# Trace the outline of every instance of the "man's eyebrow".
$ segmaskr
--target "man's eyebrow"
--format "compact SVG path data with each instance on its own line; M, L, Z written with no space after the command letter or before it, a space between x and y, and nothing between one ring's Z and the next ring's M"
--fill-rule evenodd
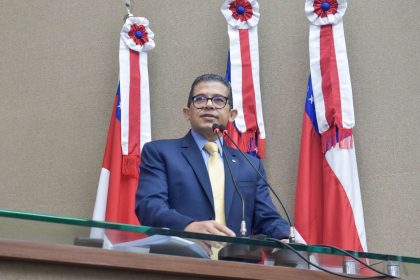
M193 95L193 97L201 95L206 96L208 95L204 93L195 93L197 94ZM214 93L213 96L214 96L229 97L218 93Z

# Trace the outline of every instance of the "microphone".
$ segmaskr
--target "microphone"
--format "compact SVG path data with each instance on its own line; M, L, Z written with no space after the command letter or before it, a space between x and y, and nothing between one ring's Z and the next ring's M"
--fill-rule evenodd
M245 202L243 197L240 191L236 181L233 175L230 164L226 156L226 152L223 146L223 144L221 140L220 133L221 133L225 130L225 126L221 125L219 125L215 123L212 127L214 133L215 133L222 148L224 161L225 162L227 167L228 167L229 173L232 179L235 189L241 200L242 204L242 219L241 223L240 232L242 237L245 237L247 232L245 218Z
M268 182L265 178L260 172L248 158L241 150L239 147L228 133L226 128L222 125L218 125L214 124L213 127L214 130L216 125L218 130L218 131L222 131L222 134L227 137L230 141L237 149L245 159L248 163L258 175L261 179L262 178L265 183L269 188L279 202L282 208L283 209L289 224L290 228L289 242L291 243L295 243L295 231L289 215L287 210L282 201L275 191Z

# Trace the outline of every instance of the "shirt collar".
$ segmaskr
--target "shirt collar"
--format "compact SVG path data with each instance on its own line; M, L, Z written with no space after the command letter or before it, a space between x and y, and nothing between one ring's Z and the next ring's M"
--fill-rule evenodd
M200 150L201 152L203 149L207 152L204 148L204 146L209 140L199 133L191 129L191 133L193 137L193 138ZM216 143L219 149L219 152L222 156L223 150L218 139L213 143ZM223 138L220 139L222 143L223 145Z

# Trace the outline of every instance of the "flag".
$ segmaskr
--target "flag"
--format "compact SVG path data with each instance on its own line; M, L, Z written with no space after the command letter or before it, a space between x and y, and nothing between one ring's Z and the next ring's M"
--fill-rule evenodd
M145 143L151 141L149 83L147 61L147 51L154 47L153 33L148 26L149 22L144 18L128 17L121 31L119 56L120 76L120 81L115 98L108 133L106 148L101 171L93 216L93 220L139 225L138 219L135 213L135 198L138 182L141 149ZM91 230L90 238L104 238L104 248L111 244L123 242L141 237L141 235L135 233L112 231L103 232L105 230L96 228Z
M302 133L298 171L295 211L295 226L298 233L307 244L323 244L336 246L347 250L362 251L367 251L363 212L354 144L352 149L341 149L338 144L330 149L324 154L316 116L311 78L309 78L302 127Z
M365 228L354 144L353 129L355 123L352 93L342 18L347 7L347 0L306 0L305 11L310 22L309 45L311 74L308 83L305 111L303 119L300 156L297 183L295 213L295 225L298 233L306 243L332 245L348 250L367 251Z
M115 97L108 133L106 147L99 180L95 207L93 216L93 220L139 225L139 222L135 214L134 208L135 202L135 195L137 188L138 181L136 177L132 176L124 176L121 171L122 167L121 134L120 90L118 85L117 93ZM108 234L106 238L113 244L125 241L132 238L126 235L119 235L115 232L111 235ZM92 229L91 234L91 238L105 238L103 229Z

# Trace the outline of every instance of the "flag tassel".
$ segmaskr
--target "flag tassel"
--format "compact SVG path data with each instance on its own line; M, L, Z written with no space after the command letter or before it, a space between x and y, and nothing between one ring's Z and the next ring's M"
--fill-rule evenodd
M131 176L135 178L138 178L139 174L139 167L140 159L138 155L123 155L122 168L122 174L125 176Z
M322 141L323 153L325 153L332 148L338 143L339 144L339 148L344 149L352 149L353 147L353 133L352 129L340 128L336 125L335 125L330 128L330 129L326 131L321 135Z
M266 156L266 139L263 139L259 137L258 139L257 152L257 156L260 158L265 158Z

